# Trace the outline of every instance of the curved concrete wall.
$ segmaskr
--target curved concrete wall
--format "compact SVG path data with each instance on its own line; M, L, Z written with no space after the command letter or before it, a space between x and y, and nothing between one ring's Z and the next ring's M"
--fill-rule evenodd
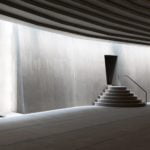
M126 45L126 44L119 43L101 40L97 40L90 38L84 38L50 32L42 30L5 21L1 21L0 25L1 28L0 33L4 36L0 36L3 50L8 50L14 61L17 56L17 63L13 62L11 68L15 68L17 65L17 107L15 102L16 98L14 95L11 102L14 109L16 106L18 112L27 113L47 110L68 107L86 105L91 105L98 95L104 88L106 84L106 79L104 55L118 55L117 69L116 74L119 75L127 74L137 81L148 90L150 87L149 76L150 72L149 53L149 47L130 44ZM125 84L130 87L144 99L141 91L128 81L124 81ZM16 91L15 82L16 76L15 71L9 70L12 71L13 77L12 81L13 93ZM7 30L9 28L5 25L8 24L11 31ZM119 81L115 80L119 85ZM1 102L2 106L3 102Z
M102 90L106 84L105 69L104 58L104 54L108 54L112 53L111 48L111 43L106 42L102 41L97 41L77 38L49 32L22 26L18 26L18 33L20 49L20 55L22 75L23 86L24 104L25 105L24 112L32 112L60 108L76 106L85 105L91 105L98 95Z

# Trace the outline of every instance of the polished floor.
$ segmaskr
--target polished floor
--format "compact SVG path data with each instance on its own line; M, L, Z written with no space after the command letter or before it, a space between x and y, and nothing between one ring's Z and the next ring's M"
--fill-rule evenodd
M116 108L97 106L88 106L69 108L30 114L27 115L8 117L0 119L0 150L146 150L150 149L150 105L145 107L131 108Z

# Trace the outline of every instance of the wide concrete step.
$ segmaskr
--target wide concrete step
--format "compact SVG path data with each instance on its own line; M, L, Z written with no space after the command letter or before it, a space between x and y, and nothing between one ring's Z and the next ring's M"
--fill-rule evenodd
M115 88L128 88L125 86L119 86L111 85L106 86L108 87L112 88L110 87Z
M141 103L141 100L127 100L129 99L125 100L126 99L122 100L114 100L104 99L100 99L98 100L97 101L97 102L106 103Z
M106 106L123 107L134 107L145 106L145 103L141 103L143 102L137 98L132 92L131 94L129 89L128 89L124 86L108 86L101 95L98 96L98 99L95 100L95 105Z
M108 86L107 89L114 90L126 90L127 88L123 86Z
M147 105L144 103L107 103L95 102L95 105L98 106L102 106L115 107L141 107Z
M103 96L133 96L135 94L131 93L109 93L105 92L104 94L103 92ZM100 97L102 95L97 96Z
M109 99L113 100L118 99L122 100L125 99L132 100L136 100L138 98L135 96L102 96L104 95L100 96L100 99Z
M130 93L130 91L128 90L115 90L105 89L105 92L110 93Z

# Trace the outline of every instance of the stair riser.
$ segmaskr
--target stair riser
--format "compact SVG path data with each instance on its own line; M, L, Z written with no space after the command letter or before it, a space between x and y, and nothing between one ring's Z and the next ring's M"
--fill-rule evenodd
M139 100L136 96L135 97L133 93L129 93L131 92L125 87L115 86L109 86L108 88L104 90L104 92L100 95L99 95L97 100L95 100L95 105L100 106L104 106L121 107L140 107L146 105L144 104L143 104L141 100Z
M107 103L140 103L142 101L138 100L117 100L119 101L115 100L100 100L96 102Z
M113 90L120 90L118 91L123 90L127 90L127 88L115 88L109 87L106 89Z
M119 94L117 93L103 93L103 96L133 96L135 94L127 93Z
M104 106L117 107L142 107L146 105L143 103L139 103L137 104L133 103L125 104L127 103L120 104L116 103L118 104L110 103L112 104L107 103L103 103L97 102L94 104L97 106Z
M100 98L102 99L96 99L95 102L107 101L111 101L109 102L114 101L121 101L121 102L125 101L129 102L127 101L134 101L132 102L138 101L142 101L139 99L106 99Z
M128 88L125 86L120 86L108 85L107 88Z
M110 93L119 93L117 94L122 93L120 94L125 93L129 93L131 92L127 90L125 91L112 90L106 90L103 92Z
M114 94L110 93L112 94L108 93L109 94L104 93L104 94L98 96L98 98L105 97L136 97L132 94Z
M131 97L127 96L122 97L118 96L101 96L100 99L106 99L113 100L117 99L122 100L137 100L137 97L129 96Z

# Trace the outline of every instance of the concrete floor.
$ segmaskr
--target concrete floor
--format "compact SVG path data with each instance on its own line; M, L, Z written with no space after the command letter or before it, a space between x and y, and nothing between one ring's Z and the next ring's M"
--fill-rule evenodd
M12 117L5 118L0 120L0 150L64 150L146 150L150 149L150 104L149 106L138 108L112 108L93 106L87 106L56 110L44 112Z

